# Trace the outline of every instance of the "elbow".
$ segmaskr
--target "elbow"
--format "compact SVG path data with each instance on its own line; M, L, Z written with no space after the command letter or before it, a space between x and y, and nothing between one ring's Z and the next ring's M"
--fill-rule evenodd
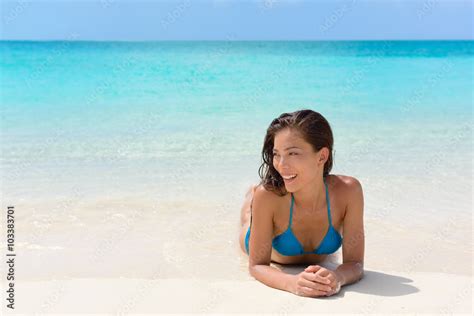
M249 265L248 267L248 271L251 276L253 276L254 266L253 265Z
M254 265L249 265L248 267L248 271L251 276L255 278L255 270L257 265L253 264Z
M358 282L360 280L364 277L364 265L363 261L353 261L349 262L346 262L352 264L352 268L351 269L354 276L354 282Z
M358 264L360 271L359 276L359 280L363 279L364 277L364 269L363 262L359 262Z
M256 279L257 279L257 275L260 267L264 266L268 266L270 265L258 264L251 264L253 265L249 265L248 270L250 275Z

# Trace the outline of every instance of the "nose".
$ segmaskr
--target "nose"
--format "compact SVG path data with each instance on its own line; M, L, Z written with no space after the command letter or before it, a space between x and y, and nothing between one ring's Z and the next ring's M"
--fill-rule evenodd
M278 168L276 169L281 170L286 169L287 165L286 160L283 156L280 156L280 158L278 162L277 161Z

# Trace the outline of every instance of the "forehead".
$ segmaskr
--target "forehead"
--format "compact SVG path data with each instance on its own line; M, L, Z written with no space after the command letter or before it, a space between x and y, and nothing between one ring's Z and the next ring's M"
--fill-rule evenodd
M283 150L291 146L295 146L304 149L311 147L311 145L302 138L300 133L294 130L286 128L276 133L274 140L274 149Z

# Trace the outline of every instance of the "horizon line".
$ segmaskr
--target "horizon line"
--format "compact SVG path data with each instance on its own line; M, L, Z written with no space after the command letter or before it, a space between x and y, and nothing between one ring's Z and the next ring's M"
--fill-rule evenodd
M76 40L62 39L0 39L0 42L138 42L136 43L143 42L360 42L364 41L365 42L402 41L414 41L412 42L421 41L474 41L472 38L446 39L439 38L441 39L246 39L241 39L237 40L229 39L161 39L139 40L107 40L85 39Z

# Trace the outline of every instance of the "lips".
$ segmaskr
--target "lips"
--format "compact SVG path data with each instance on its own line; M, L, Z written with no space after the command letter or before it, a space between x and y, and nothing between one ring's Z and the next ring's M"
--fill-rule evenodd
M282 175L283 178L285 183L291 183L296 180L297 175L295 174L290 174L286 175Z

